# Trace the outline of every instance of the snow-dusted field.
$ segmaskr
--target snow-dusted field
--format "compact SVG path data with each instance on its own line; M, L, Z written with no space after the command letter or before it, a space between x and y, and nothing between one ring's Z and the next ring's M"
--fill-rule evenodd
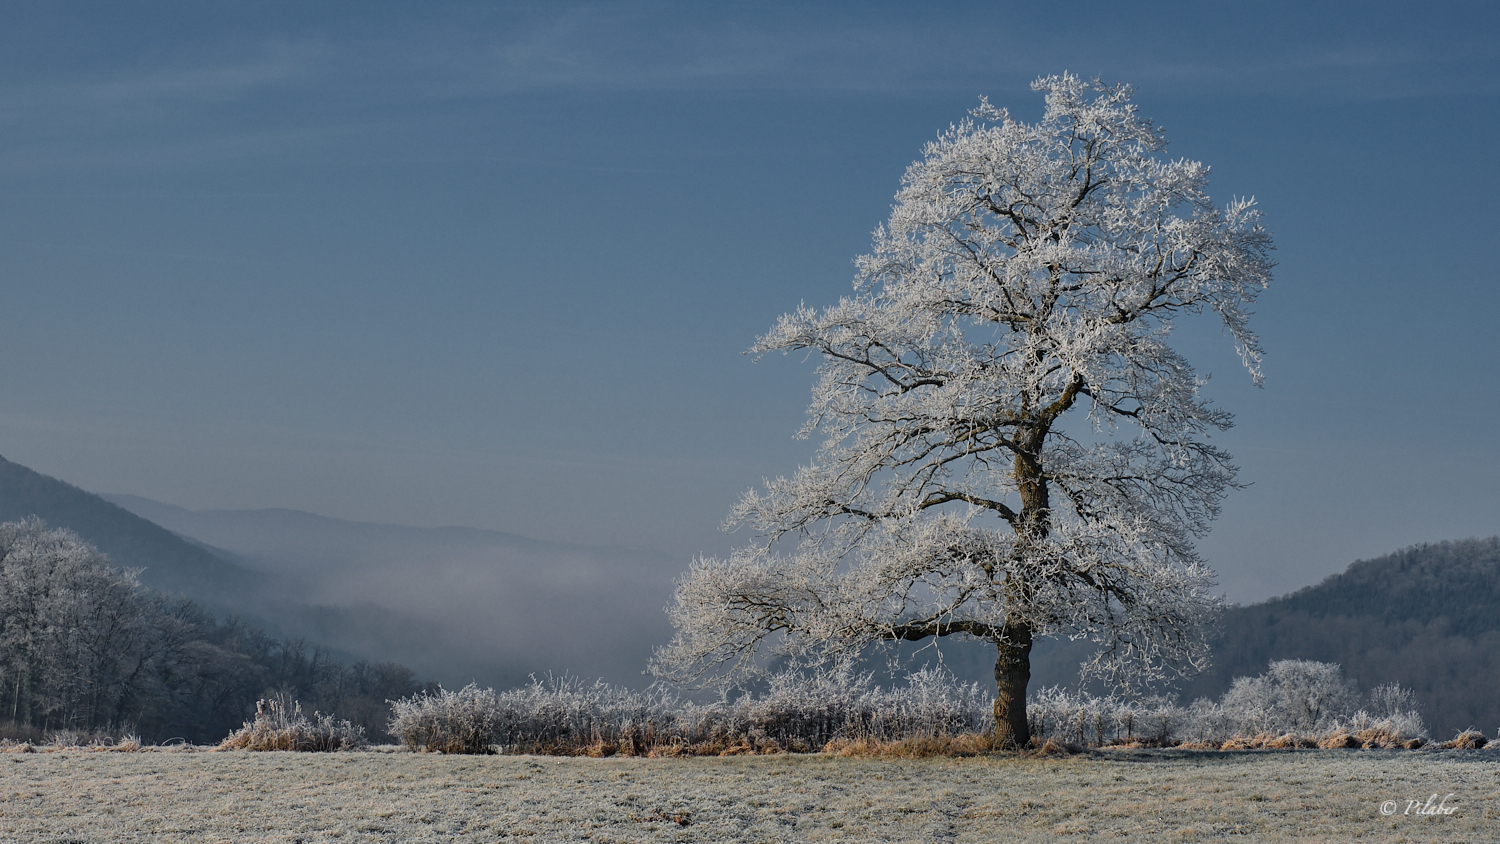
M161 841L165 842L564 841L623 842L694 841L759 842L808 841L1044 841L1090 838L1150 841L1500 841L1500 752L1258 751L1245 752L1125 751L1057 759L1008 758L876 760L813 755L674 759L603 759L505 756L470 757L404 753L100 752L72 751L0 754L0 840L35 842ZM1446 813L1416 814L1414 802L1447 796Z

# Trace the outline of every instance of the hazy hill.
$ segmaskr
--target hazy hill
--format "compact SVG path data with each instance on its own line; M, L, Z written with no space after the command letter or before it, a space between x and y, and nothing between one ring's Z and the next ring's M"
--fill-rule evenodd
M1184 697L1217 696L1227 689L1233 677L1260 674L1271 660L1294 658L1339 663L1363 688L1394 681L1415 690L1430 727L1441 736L1472 725L1492 736L1500 729L1500 537L1415 546L1377 559L1354 562L1346 571L1287 596L1227 611L1215 648L1215 668L1187 686Z
M451 687L473 681L501 687L524 682L529 674L571 673L641 686L652 649L668 640L671 631L663 611L684 562L649 551L543 542L509 534L465 528L417 528L344 521L291 510L192 511L133 496L101 497L0 458L0 522L36 515L52 527L68 527L107 554L116 566L143 569L140 580L150 588L189 596L222 615L235 614L278 638L303 638L345 660L396 661Z
M221 558L150 521L93 494L0 457L0 522L20 520L35 514L51 527L67 527L109 556L114 564L123 568L141 568L140 581L150 588L183 595L214 606L239 602L258 587L254 574Z
M475 680L482 684L509 685L524 681L528 674L570 673L638 686L653 648L666 642L672 632L662 610L670 599L673 578L686 567L684 561L646 550L546 542L500 532L458 527L422 528L348 521L287 509L194 511L130 495L110 495L109 500L185 536L226 551L238 563L281 585L281 635L300 635L368 658L395 659L451 686ZM297 610L292 604L318 605L315 613Z

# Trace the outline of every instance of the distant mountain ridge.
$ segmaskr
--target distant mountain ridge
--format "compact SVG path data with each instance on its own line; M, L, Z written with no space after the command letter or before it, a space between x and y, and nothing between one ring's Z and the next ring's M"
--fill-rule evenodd
M52 527L68 527L108 556L120 568L139 568L141 583L156 590L180 594L212 606L237 605L246 594L258 588L255 573L223 559L164 528L98 496L0 457L0 522L17 521L35 515Z
M1183 697L1219 696L1235 677L1261 674L1271 660L1304 659L1338 663L1366 689L1384 682L1398 682L1416 692L1423 713L1437 734L1448 734L1473 726L1493 736L1500 730L1500 538L1492 537L1416 546L1371 560L1356 561L1344 572L1283 597L1227 611L1214 643L1214 668L1186 684Z
M1500 629L1500 536L1415 546L1376 559L1356 561L1345 572L1330 576L1320 583L1259 605L1280 611L1302 612L1316 619L1336 616L1369 617L1390 625L1414 621L1426 625L1443 618L1451 635L1474 636Z

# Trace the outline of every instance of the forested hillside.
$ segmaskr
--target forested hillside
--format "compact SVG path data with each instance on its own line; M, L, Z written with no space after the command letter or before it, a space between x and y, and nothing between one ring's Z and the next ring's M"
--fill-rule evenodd
M685 561L647 550L547 542L499 532L457 527L425 528L346 521L292 510L192 511L134 496L99 496L0 458L0 522L38 516L50 527L71 529L123 568L140 568L143 586L189 597L219 617L235 616L273 639L307 640L342 662L395 662L411 667L420 677L456 687L472 682L503 687L525 682L530 674L571 674L635 685L649 682L642 673L653 649L671 634L663 608Z
M332 632L352 626L348 614L396 636L411 631L380 611L363 613L302 605L284 599L288 586L224 558L93 494L0 457L0 523L9 523L10 549L0 555L0 730L25 735L63 729L137 732L150 742L179 737L196 742L215 742L253 713L258 698L279 694L363 725L377 739L383 734L389 700L422 688L411 669L376 653L366 660L303 632L327 627ZM66 562L47 564L24 551L28 530ZM41 520L26 531L15 525L32 518ZM65 530L82 542L61 539ZM139 570L138 577L127 576L120 570Z
M410 670L395 663L345 665L300 640L278 640L235 620L219 620L188 599L146 589L71 530L49 528L34 518L0 525L0 736L40 738L60 730L117 736L133 733L153 743L177 737L197 743L216 742L253 713L260 698L278 698L357 722L376 738L382 737L390 713L386 701L421 689Z
M1422 713L1437 735L1473 726L1491 735L1500 729L1500 537L1414 546L1376 559L1355 562L1344 572L1284 597L1227 611L1214 647L1214 668L1185 687L1184 698L1221 695L1236 676L1255 676L1276 659L1302 659L1338 663L1365 688L1394 681L1416 692Z

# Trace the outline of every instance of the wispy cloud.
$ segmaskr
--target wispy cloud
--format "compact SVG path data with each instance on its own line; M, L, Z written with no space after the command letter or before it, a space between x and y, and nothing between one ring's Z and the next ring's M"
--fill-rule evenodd
M222 51L195 45L191 58L168 54L157 62L75 75L64 72L47 84L0 88L0 101L10 106L87 104L97 109L156 104L214 104L272 94L370 101L484 96L533 91L727 89L898 92L1024 84L1034 76L1067 68L1088 75L1098 72L1194 89L1204 86L1307 89L1358 77L1384 87L1403 77L1418 86L1488 85L1485 79L1415 79L1414 67L1482 64L1498 51L1486 41L1428 44L1326 32L1300 32L1269 40L1250 30L1232 38L1175 38L1150 20L1068 27L1018 14L943 14L874 5L836 9L764 6L729 14L690 3L585 3L536 11L501 9L476 21L438 14L367 25L344 37L289 29L259 41L227 37Z
M105 77L83 80L77 83L78 93L101 102L136 102L144 100L176 99L203 102L223 102L267 91L301 86L326 73L336 52L327 45L313 42L291 42L278 39L264 45L256 56L221 64L195 64L186 66L149 68L137 73L111 74Z
M1500 78L1474 69L1491 65L1497 48L1485 39L1395 39L1399 33L1351 34L1291 28L1277 38L1263 37L1275 27L1184 37L1146 19L1059 27L1046 16L1021 10L919 10L898 6L724 8L672 3L585 3L562 7L478 7L467 14L399 12L341 27L299 27L291 20L277 31L207 31L201 42L147 55L124 48L111 64L28 73L27 81L0 85L0 126L8 129L6 170L222 161L347 146L351 138L418 136L435 121L458 127L478 113L470 105L512 96L694 91L733 97L756 93L1004 96L1022 89L1037 75L1065 70L1135 83L1155 96L1209 97L1263 95L1344 101L1494 92Z

